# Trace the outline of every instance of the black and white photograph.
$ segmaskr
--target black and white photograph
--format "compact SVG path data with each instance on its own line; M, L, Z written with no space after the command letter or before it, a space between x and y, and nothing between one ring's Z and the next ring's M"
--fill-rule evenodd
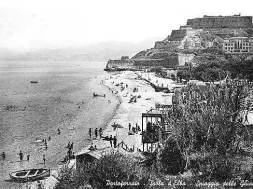
M157 0L0 0L0 189L234 189L253 189L253 2L249 0L240 1L218 0L182 0L176 1Z

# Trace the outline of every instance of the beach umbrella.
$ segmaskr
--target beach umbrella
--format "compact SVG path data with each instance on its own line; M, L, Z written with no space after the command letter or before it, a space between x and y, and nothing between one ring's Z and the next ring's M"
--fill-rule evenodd
M114 131L118 128L125 128L123 126L117 123L114 123L114 124L110 126L114 127Z
M117 136L117 130L115 129L122 128L124 128L122 125L114 123L114 124L110 126L114 127L114 132L116 130L116 138Z

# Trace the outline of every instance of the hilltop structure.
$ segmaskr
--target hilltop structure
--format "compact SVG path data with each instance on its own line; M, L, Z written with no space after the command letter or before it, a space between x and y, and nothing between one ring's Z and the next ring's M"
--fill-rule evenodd
M249 57L253 57L253 29L252 16L243 16L239 15L227 16L209 16L205 15L201 18L188 19L186 25L182 26L178 29L172 31L170 35L163 40L155 42L155 44L153 48L142 51L130 59L110 60L107 65L107 69L114 68L126 68L130 67L136 69L142 69L147 67L158 66L173 69L187 65L193 65L197 62L196 58L214 53L225 56L226 54L239 55L243 54Z

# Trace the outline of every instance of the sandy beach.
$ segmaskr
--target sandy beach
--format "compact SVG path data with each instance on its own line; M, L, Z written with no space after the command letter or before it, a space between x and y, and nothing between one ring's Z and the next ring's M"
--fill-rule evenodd
M141 128L141 118L142 114L155 107L155 103L171 103L171 98L172 94L166 94L162 92L157 92L151 87L149 83L144 80L139 79L138 74L130 71L126 71L119 73L114 73L106 77L98 77L97 80L100 80L101 84L102 85L106 86L108 91L117 97L119 101L115 114L108 122L103 132L103 136L108 136L112 135L117 137L117 143L123 142L130 148L134 148L135 153L138 149L142 149L141 137L140 133L131 135L128 134L129 128L129 123L135 127L137 123ZM97 139L90 141L99 149L112 149L109 141L105 141L101 139ZM45 188L52 188L57 181L54 177L57 177L57 171L55 170L52 176L42 181ZM128 103L132 96L139 96L136 101L137 102ZM119 128L115 130L112 126L114 123L119 124L123 126L123 128ZM36 188L37 183L33 183L31 186L31 189ZM75 161L71 161L71 163L67 166L75 166ZM87 150L89 146L86 146L78 152ZM137 92L133 92L135 88L139 88ZM61 167L60 165L58 171L59 171ZM26 189L26 186L22 187ZM123 91L121 86L123 86ZM110 105L110 102L107 103Z

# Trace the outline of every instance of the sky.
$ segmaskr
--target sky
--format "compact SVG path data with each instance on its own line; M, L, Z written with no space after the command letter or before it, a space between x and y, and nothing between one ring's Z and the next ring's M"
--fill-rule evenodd
M173 1L169 0L39 0L0 0L0 48L7 48L13 50L29 50L47 48L57 48L77 46L85 46L99 42L116 41L125 41L135 43L154 37L166 38L170 34L173 29L177 29L182 25L186 24L187 19L192 18L201 17L204 15L227 15L240 14L246 16L253 16L252 8L253 4L252 0L243 0L239 1L231 0L211 0L207 1L201 0L177 0Z

